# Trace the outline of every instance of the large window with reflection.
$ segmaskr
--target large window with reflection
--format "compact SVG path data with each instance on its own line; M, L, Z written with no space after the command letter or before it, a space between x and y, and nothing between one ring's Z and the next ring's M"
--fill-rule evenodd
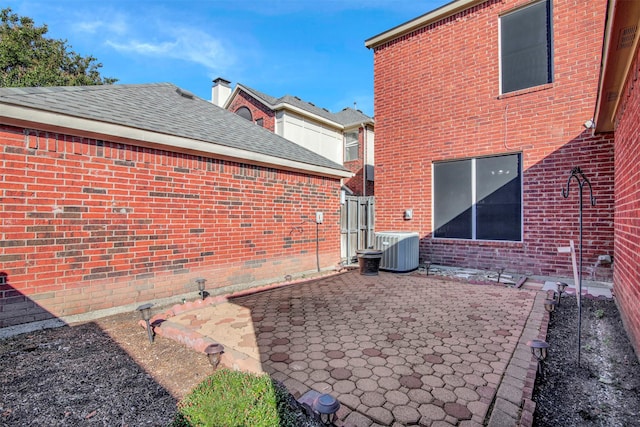
M433 236L437 238L451 238L479 240L522 241L522 181L521 154L504 155L433 163Z

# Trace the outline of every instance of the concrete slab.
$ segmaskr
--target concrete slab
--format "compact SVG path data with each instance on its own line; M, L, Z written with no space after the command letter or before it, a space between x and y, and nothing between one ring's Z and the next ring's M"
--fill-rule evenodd
M597 297L608 298L612 298L612 289L609 285L602 283L592 283L587 281L583 281L582 288L582 295L585 296L599 298ZM542 288L543 291L557 291L557 281L545 281L544 285ZM572 283L566 288L565 293L573 296L577 295L577 287Z

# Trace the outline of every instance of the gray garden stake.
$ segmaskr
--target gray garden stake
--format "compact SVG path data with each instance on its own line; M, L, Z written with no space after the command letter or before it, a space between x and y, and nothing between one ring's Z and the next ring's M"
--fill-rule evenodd
M579 316L578 319L578 346L577 363L580 367L581 335L581 311L582 281L583 237L583 187L586 182L589 188L591 206L595 206L595 199L593 195L592 187L589 181L579 167L574 167L571 171L570 177L568 179L566 187L562 189L562 196L568 199L571 179L575 178L578 184L579 192L579 253L580 251L578 278L578 295L577 299Z

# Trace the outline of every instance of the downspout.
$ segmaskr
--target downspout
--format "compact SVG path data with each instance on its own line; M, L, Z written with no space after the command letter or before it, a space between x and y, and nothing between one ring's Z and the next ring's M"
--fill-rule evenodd
M363 197L366 196L367 174L367 152L366 131L366 127L364 123L360 123L363 130L363 191L362 193Z

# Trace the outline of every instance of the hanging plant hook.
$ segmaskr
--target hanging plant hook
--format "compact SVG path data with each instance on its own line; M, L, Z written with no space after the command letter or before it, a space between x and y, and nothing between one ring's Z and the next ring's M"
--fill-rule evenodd
M596 200L593 194L592 186L590 182L583 172L580 167L574 167L571 171L571 173L567 181L566 187L562 189L562 194L564 198L568 198L570 191L570 184L573 177L577 181L579 188L580 196L582 196L582 191L585 183L588 185L590 194L590 200L591 206L595 206ZM579 198L582 204L582 197Z
M579 195L579 264L577 297L578 311L578 346L577 363L580 367L581 335L581 319L582 279L583 247L583 190L585 183L589 189L591 206L595 206L596 201L593 195L593 190L590 182L582 171L580 167L574 167L571 171L570 175L567 181L566 188L562 188L562 194L564 198L568 198L569 196L571 180L575 178L578 185Z

